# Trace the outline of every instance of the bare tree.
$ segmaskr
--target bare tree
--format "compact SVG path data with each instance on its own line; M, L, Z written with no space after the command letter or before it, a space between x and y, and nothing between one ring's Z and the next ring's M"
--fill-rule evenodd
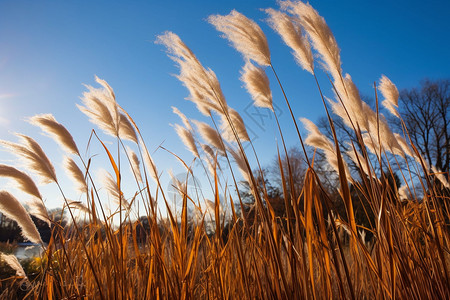
M401 116L404 121L412 142L422 154L430 166L434 165L435 167L444 172L449 172L450 152L450 117L449 113L450 99L450 80L437 80L435 81L425 80L421 82L420 87L407 90L403 90L400 94L399 105L399 111ZM402 127L399 121L395 122L397 131L401 131Z
M282 193L283 189L283 183L281 174L281 170L282 169L285 180L287 192L291 193L291 179L290 175L292 176L293 190L295 197L299 197L298 196L303 186L303 183L306 171L306 165L305 158L303 153L299 147L292 147L287 150L287 155L280 155L281 161L281 169L280 168L280 164L277 155L273 160L269 168L269 172L270 178L274 183L275 185ZM289 174L289 166L290 168L291 174Z

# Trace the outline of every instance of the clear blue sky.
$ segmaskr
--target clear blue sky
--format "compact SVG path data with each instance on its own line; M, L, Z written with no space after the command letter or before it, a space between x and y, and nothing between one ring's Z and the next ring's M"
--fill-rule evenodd
M154 149L161 143L187 160L191 158L169 124L179 121L171 111L171 106L176 106L190 117L206 121L185 98L189 93L172 75L178 71L160 45L154 44L155 37L167 30L177 33L196 54L202 63L216 72L229 104L241 113L253 137L262 162L267 163L276 152L274 130L270 120L252 119L245 110L251 101L238 78L243 62L241 56L204 20L211 14L228 14L233 8L257 21L267 34L274 64L285 86L296 116L316 120L324 111L312 77L295 64L289 50L265 23L265 15L259 8L278 7L274 1L17 1L0 2L0 127L0 139L15 140L11 132L20 132L35 137L42 145L56 165L60 165L62 153L51 140L38 134L37 130L22 120L35 114L51 113L70 130L81 148L86 146L90 131L93 127L75 105L85 89L82 83L95 85L94 74L104 79L114 88L118 101L137 121L150 148ZM325 19L333 32L341 49L342 69L351 75L363 95L373 96L372 84L385 74L401 89L417 86L421 79L450 78L450 1L310 1ZM160 170L173 169L175 174L182 169L175 159L159 149L153 156ZM295 136L278 88L273 84L275 101L283 113L283 126L288 139L295 144ZM0 163L14 163L13 158L2 151L0 155ZM325 77L320 77L321 83L328 96L333 95ZM58 205L58 197L46 196L50 207ZM65 177L64 173L58 168L58 176ZM275 84L273 76L269 73L270 80ZM167 171L162 178L167 182Z

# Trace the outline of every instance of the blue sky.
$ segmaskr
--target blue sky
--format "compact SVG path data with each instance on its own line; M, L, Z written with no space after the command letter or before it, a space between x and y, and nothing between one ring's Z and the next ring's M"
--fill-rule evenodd
M179 121L171 111L171 106L176 106L190 117L205 121L192 104L183 99L188 96L186 89L171 75L178 72L172 61L168 59L162 46L154 44L157 35L169 30L177 33L194 52L203 64L216 72L229 104L240 112L253 136L256 149L263 164L269 162L276 153L275 130L271 120L252 115L251 101L238 78L244 60L205 20L210 14L226 14L235 9L258 22L267 35L274 65L278 72L290 99L296 116L317 120L324 112L313 78L295 64L289 50L265 23L265 14L259 8L278 7L275 1L169 1L0 1L0 127L0 139L15 140L12 132L20 132L35 137L58 167L62 153L50 139L39 134L37 130L25 122L24 118L43 113L51 113L69 129L82 149L86 146L92 126L75 105L85 89L82 83L95 85L94 74L105 80L115 89L118 102L135 118L151 150L161 144L189 161L191 157L179 140L170 125ZM373 83L385 74L401 89L415 87L424 78L436 79L450 77L449 1L310 1L325 19L333 32L340 47L343 71L350 74L363 95L373 97ZM282 124L289 144L295 144L296 137L278 88L272 75L268 72L273 87L274 99L282 114ZM164 170L163 180L168 181L167 170L172 168L177 175L182 169L175 159L161 149L153 155L160 170ZM326 77L322 75L319 79L326 95L333 96ZM15 163L14 158L2 151L0 155L0 163ZM58 206L58 197L47 196L49 206ZM42 193L52 195L51 187L44 187ZM93 148L89 154L101 153L99 149ZM61 178L66 176L58 169ZM104 136L105 142L113 140Z

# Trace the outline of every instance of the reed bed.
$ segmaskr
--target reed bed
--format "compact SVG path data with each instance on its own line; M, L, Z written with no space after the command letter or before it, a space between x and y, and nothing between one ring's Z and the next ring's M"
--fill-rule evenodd
M312 121L297 118L273 64L267 39L258 24L236 11L224 16L211 16L208 20L244 58L241 78L256 106L273 110L273 100L267 72L275 79L284 96L278 104L289 109L293 127L282 129L274 113L280 139L278 157L283 187L284 215L275 214L265 186L258 178L259 163L251 165L260 150L254 149L241 116L226 100L215 73L204 65L175 33L167 32L158 37L157 43L166 48L169 56L179 68L177 77L189 92L189 98L204 116L204 121L193 120L174 108L181 121L175 130L200 167L192 167L192 158L183 159L173 154L186 168L186 180L173 179L183 204L179 210L174 209L160 180L161 174L134 120L116 101L114 91L105 80L96 78L99 87L88 86L79 107L96 126L88 143L101 146L113 172L104 174L100 182L91 168L92 157L84 158L68 130L51 115L39 115L30 119L31 123L41 128L66 151L65 166L82 196L80 201L67 200L52 163L34 138L19 134L20 143L1 141L1 146L23 159L25 172L10 166L0 166L0 175L11 179L32 198L27 212L13 195L6 191L0 192L0 210L19 224L25 237L43 247L43 256L35 259L35 272L27 275L14 256L2 254L1 258L14 272L0 283L2 298L53 299L93 298L98 299L324 299L450 299L448 205L449 201L448 174L440 174L427 164L410 140L405 125L403 135L394 134L378 108L380 103L399 119L397 87L384 75L374 86L377 108L373 110L362 100L352 78L342 71L338 44L324 19L307 3L282 1L278 10L266 9L268 22L292 51L296 61L317 84L318 99L322 101L334 139L326 137ZM289 129L295 131L307 168L301 191L294 188L291 165L281 163L288 150L282 134ZM64 212L69 223L65 226L47 213L36 180L58 186L64 201ZM337 176L338 203L325 187L315 165L315 151L320 152ZM344 157L331 114L338 115L358 139ZM186 185L196 172L205 173L214 198L191 193ZM52 230L51 242L44 244L30 218L31 214L48 223ZM362 226L355 217L355 205L364 201L367 215L373 216L370 226ZM241 179L247 182L255 202L244 203L237 184ZM124 178L134 177L135 194L127 199L123 192ZM400 171L401 186L393 187L386 176ZM105 145L100 132L113 137L117 145ZM115 206L107 207L100 190L107 191ZM325 72L330 81L319 83L316 72ZM359 168L358 175L347 166L349 157ZM332 92L333 101L325 97L325 90ZM362 231L374 236L367 242ZM303 136L300 129L302 124L309 134ZM340 213L336 207L343 204L346 210ZM422 187L423 195L414 190L417 185ZM407 170L399 169L400 164L407 166Z

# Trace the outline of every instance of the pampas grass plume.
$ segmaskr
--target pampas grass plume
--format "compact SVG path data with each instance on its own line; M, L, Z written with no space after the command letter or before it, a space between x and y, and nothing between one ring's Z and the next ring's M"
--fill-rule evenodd
M219 31L223 33L225 38L226 38L233 44L234 48L244 56L246 60L252 60L263 66L268 66L271 64L270 53L266 37L261 29L254 21L249 19L237 11L233 10L230 14L225 16L219 15L213 15L208 18L208 21Z
M390 112L395 116L399 118L400 116L397 109L398 107L399 92L395 85L391 82L391 80L384 75L382 75L378 88L381 93L385 99L385 100L382 101L382 105Z
M183 127L175 123L174 127L176 132L186 147L195 157L200 158L200 156L193 136L191 132Z
M0 253L0 259L10 266L12 269L16 271L16 276L25 277L28 281L28 279L24 270L22 266L15 255L11 254L10 255L2 253Z
M30 123L41 128L45 132L51 135L57 143L61 145L64 149L70 153L79 155L79 151L74 140L72 136L69 132L64 126L57 122L53 115L49 114L44 114L42 115L38 115L34 116L29 119Z
M22 144L19 144L1 140L0 143L11 153L17 156L23 160L28 168L34 172L41 177L42 184L43 183L57 182L57 179L54 167L40 146L35 140L30 137L20 134L16 135L22 140Z
M232 128L232 125L236 133L238 138L242 141L251 141L247 131L243 120L239 113L235 110L229 107L228 112L229 120L225 115L221 115L221 124L220 126L222 131L221 135L229 142L236 142L236 136ZM230 123L231 120L231 125Z
M335 80L337 80L342 72L341 69L340 50L334 36L325 21L309 3L306 4L300 1L293 2L291 1L280 2L281 8L296 16L301 25L308 35L312 42L313 47L318 51L324 64Z
M261 68L254 65L248 60L244 66L241 72L240 80L244 83L247 90L251 96L254 101L254 105L258 107L273 109L272 93L270 87L270 83L265 71Z
M22 231L21 232L23 237L29 240L34 243L43 244L39 233L35 225L30 216L27 212L23 206L16 198L6 191L0 191L0 211L6 215L9 218L17 222Z
M204 140L209 144L221 151L222 155L223 154L225 153L225 149L224 144L222 138L218 133L217 131L207 124L206 123L193 120L193 123L196 125L197 129Z
M142 183L143 182L140 167L140 161L137 155L132 149L127 146L127 152L129 153L131 164L130 166L138 181Z
M277 11L273 9L266 9L265 12L270 15L268 20L269 24L282 38L285 44L291 48L296 61L303 69L312 74L314 74L314 61L309 41L308 41L307 37L302 34L302 30L300 26L296 23L287 15L281 12Z
M65 158L64 156L64 161L63 165L66 172L74 181L76 185L78 192L79 190L82 194L83 193L87 191L87 186L84 174L72 158L66 156Z
M17 184L18 189L38 199L42 199L42 197L37 186L31 177L25 173L11 166L0 164L0 177L7 177L15 180Z

